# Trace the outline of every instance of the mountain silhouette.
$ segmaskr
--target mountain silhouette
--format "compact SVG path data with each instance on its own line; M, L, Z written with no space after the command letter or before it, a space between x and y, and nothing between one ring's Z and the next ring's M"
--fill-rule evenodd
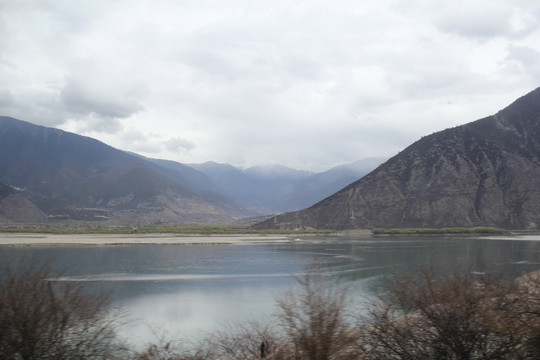
M307 209L279 215L253 226L260 229L267 228L297 229L302 228L347 229L355 228L462 227L491 226L512 229L536 229L540 227L540 88L524 96L494 115L460 126L435 133L424 137L414 143L364 177Z
M241 210L230 202L228 208L224 208L222 203L213 202L193 189L178 176L174 178L156 170L150 162L114 148L94 139L55 129L36 125L9 117L0 117L0 182L19 190L20 194L32 202L52 219L105 220L110 219L129 222L199 222L230 221L240 217Z

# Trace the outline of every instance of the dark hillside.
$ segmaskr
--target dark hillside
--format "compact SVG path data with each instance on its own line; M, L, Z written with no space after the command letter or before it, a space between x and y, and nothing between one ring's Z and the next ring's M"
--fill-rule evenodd
M494 115L459 127L448 129L420 139L369 174L340 191L309 208L298 212L283 214L269 221L258 224L257 228L332 228L336 229L390 227L454 227L493 226L511 229L540 227L540 89L536 89Z
M0 183L0 223L27 222L41 222L46 220L46 215L31 202L18 193L16 190L4 184Z
M231 220L237 218L234 210L222 208L219 204L208 201L186 186L152 169L150 165L139 158L116 149L91 138L85 137L55 129L44 127L7 117L0 117L0 181L4 183L22 190L23 194L48 214L56 218L81 219L85 220L111 218L126 221L158 221L171 222Z

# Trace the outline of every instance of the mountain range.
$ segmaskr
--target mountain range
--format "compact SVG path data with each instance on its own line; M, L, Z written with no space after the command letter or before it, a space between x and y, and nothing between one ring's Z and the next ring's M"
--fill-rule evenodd
M378 167L370 173L316 204L304 210L282 214L256 225L257 229L272 228L293 229L322 228L326 229L436 227L466 227L491 226L509 229L538 229L540 225L540 87L493 115L464 125L438 132L420 139Z
M537 229L540 225L540 88L524 96L494 115L460 126L425 136L385 162L381 159L367 159L318 173L292 169L277 165L242 168L211 162L200 164L183 164L169 160L151 159L116 149L91 138L6 117L0 117L0 223L69 220L108 220L127 223L163 223L230 222L250 216L275 214L269 220L256 224L253 228L306 229L312 228L335 229L390 227L463 227L492 226L510 229Z
M129 223L143 222L154 223L231 222L244 217L299 209L311 205L365 174L375 167L378 160L371 159L318 174L278 166L256 167L243 169L224 164L211 163L186 165L169 160L151 159L116 149L94 139L55 129L36 125L9 117L0 117L0 221L40 222L46 220L111 220ZM298 188L306 189L299 198Z
M52 219L76 219L83 220L112 219L123 221L169 222L216 221L228 220L233 216L241 216L239 212L228 211L170 178L153 170L142 160L134 156L113 148L94 139L58 130L35 125L11 118L0 117L0 182L16 189Z
M221 164L210 162L189 165L207 175L214 183L219 185L220 192L228 198L258 214L269 214L302 209L312 205L322 199L334 193L354 181L362 177L384 161L382 158L368 158L349 164L341 165L320 173L316 173L288 168L280 165L258 166L247 168L237 168L227 164Z

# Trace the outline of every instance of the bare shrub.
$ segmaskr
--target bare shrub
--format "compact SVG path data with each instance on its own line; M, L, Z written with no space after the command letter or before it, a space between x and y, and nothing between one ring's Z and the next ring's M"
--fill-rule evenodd
M350 301L348 289L338 282L332 282L322 276L315 271L310 271L305 275L296 279L300 287L289 289L277 302L278 311L277 313L282 330L287 340L291 345L291 351L294 359L326 360L337 359L343 360L350 359L358 359L360 355L356 345L357 333L351 326L349 310Z
M528 345L534 335L528 330L538 325L538 321L524 314L534 309L538 310L537 303L538 297L511 282L506 282L485 276L476 276L467 271L444 279L435 278L430 272L424 271L420 277L410 276L394 280L386 287L386 293L370 305L368 315L363 318L362 346L369 359L506 359L532 359L533 348Z
M260 359L261 357L267 360L285 359L282 355L283 340L277 334L275 324L270 321L252 321L245 323L230 324L221 330L213 332L195 343L189 342L185 339L181 340L167 340L161 335L157 343L151 343L141 352L135 353L133 359L138 360L210 360L214 359L243 360ZM260 348L264 342L264 348Z
M131 355L132 360L182 360L184 359L180 351L180 346L179 341L172 338L166 338L166 336L162 334L158 334L153 329L153 332L157 339L157 342L148 343L145 348L141 351L136 351Z
M126 353L116 339L115 332L119 319L111 310L111 304L107 295L103 294L91 295L83 292L79 285L54 283L49 279L58 278L60 274L47 265L37 266L32 259L25 259L16 265L5 263L0 278L0 359L21 359L25 360L36 359L120 359L125 357Z
M251 321L244 324L230 324L222 330L214 333L206 339L206 343L216 352L219 358L233 359L238 360L246 360L263 358L269 360L282 358L283 354L284 342L274 322L267 320L261 321Z
M540 358L540 271L536 271L520 277L515 281L512 293L506 297L506 306L512 309L508 313L507 325L504 327L510 331L520 333L524 339L523 350L526 355L532 359L536 359Z
M153 343L148 345L143 351L139 352L135 352L132 357L135 360L178 360L182 359L181 355L176 353L174 348L170 348L171 344L166 343L166 344L157 343Z

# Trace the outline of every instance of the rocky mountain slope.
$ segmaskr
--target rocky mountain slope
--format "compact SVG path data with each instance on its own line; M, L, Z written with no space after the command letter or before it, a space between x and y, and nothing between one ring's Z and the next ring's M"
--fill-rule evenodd
M31 223L46 221L47 216L30 201L21 195L18 191L4 184L0 183L0 223L23 222L33 222Z
M0 117L0 181L17 189L51 218L96 220L111 219L129 222L164 222L229 221L242 215L240 210L230 202L229 207L225 208L190 189L182 184L180 179L167 176L157 171L145 160L113 148L94 139L50 128L35 125L8 117Z
M305 210L280 215L257 225L256 228L321 228L332 229L394 227L456 227L492 226L510 229L540 228L540 88L522 97L506 108L494 115L459 127L448 129L420 139L364 177L331 196Z

